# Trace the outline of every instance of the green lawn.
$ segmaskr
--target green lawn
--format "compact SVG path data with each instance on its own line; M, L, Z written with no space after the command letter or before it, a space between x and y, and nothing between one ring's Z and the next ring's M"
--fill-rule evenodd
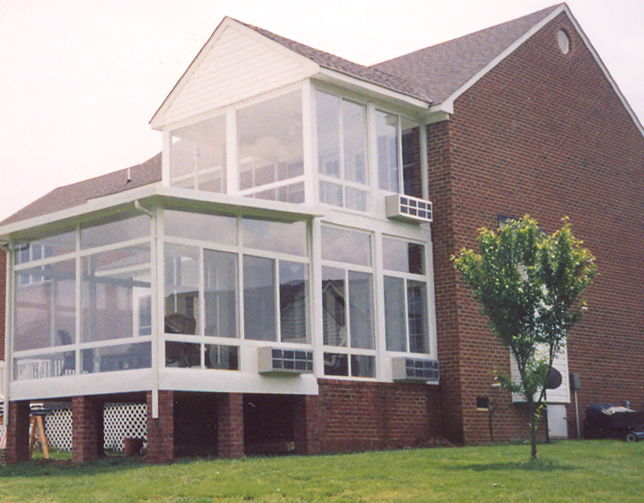
M644 443L627 443L619 441L562 441L539 446L539 461L528 463L529 445L501 445L465 448L438 448L327 456L255 458L239 460L187 460L164 466L147 465L135 459L111 458L79 466L41 460L16 466L0 467L0 502L217 502L242 501L267 502L478 502L575 502L644 502Z

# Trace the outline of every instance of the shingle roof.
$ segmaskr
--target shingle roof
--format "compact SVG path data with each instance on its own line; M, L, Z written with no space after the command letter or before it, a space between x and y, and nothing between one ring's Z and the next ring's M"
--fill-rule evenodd
M432 96L436 103L441 103L473 77L535 25L561 6L560 4L508 22L492 27L437 45L422 49L400 57L374 65L372 68L407 79L424 93Z
M141 164L117 171L98 177L57 188L18 211L0 223L0 225L9 224L81 205L92 199L118 193L153 183L161 181L161 152L155 156Z
M432 101L431 95L421 90L403 76L390 74L375 67L364 66L344 59L329 53L311 47L273 33L261 28L235 20L236 22L253 30L267 38L312 61L324 68L330 69L386 88L407 95L426 101Z

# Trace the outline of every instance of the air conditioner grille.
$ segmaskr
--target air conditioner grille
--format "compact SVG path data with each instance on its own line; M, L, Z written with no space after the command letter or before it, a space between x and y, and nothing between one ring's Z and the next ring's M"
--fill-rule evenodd
M386 212L388 218L407 221L424 222L433 222L433 209L432 202L422 199L402 194L394 194L386 197Z

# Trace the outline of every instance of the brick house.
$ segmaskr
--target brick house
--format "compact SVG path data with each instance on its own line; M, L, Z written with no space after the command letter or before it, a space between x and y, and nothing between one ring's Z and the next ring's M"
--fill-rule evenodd
M589 292L590 313L574 331L557 363L564 384L549 394L549 423L562 436L577 435L575 397L582 411L588 403L629 401L635 408L643 403L644 316L639 306L644 290L637 267L644 250L644 130L565 3L507 23L366 68L229 18L221 23L154 116L150 125L163 133L163 153L139 165L55 190L0 223L7 268L6 359L4 394L8 410L7 461L26 460L29 401L67 400L73 405L73 460L87 461L101 454L102 408L107 401L148 403L147 460L158 463L198 451L225 457L284 450L311 453L425 445L441 436L465 445L527 437L525 409L507 393L493 387L492 369L511 369L510 355L492 337L474 301L453 270L449 256L474 245L478 228L498 226L500 219L532 214L548 232L558 228L564 215L595 255L601 274ZM579 375L581 389L570 391L568 373Z

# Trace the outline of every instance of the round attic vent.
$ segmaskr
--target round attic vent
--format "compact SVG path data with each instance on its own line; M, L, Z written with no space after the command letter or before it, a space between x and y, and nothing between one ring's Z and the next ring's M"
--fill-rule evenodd
M557 34L557 39L558 45L560 49L563 54L568 54L570 50L570 39L567 33L563 30L559 30Z

